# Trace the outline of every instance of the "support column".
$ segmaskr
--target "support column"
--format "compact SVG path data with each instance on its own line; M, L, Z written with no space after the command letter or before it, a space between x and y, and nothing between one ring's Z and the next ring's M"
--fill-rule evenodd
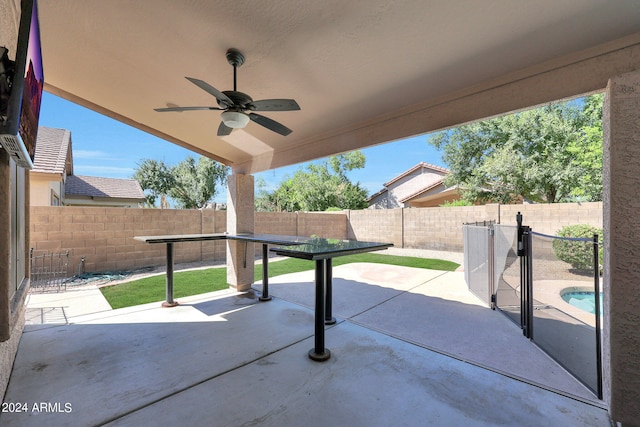
M603 114L604 148L603 170L604 276L603 378L605 399L609 405L611 418L624 426L638 425L640 418L640 227L637 220L640 209L640 199L638 189L640 185L640 70L610 79L607 88Z
M254 233L254 176L234 173L228 177L227 190L227 230L228 234ZM242 242L227 240L227 282L234 288L239 291L249 290L254 280L254 244Z

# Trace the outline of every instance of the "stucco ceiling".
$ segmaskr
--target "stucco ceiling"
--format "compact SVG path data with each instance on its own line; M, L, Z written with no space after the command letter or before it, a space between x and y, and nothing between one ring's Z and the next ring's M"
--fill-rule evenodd
M611 67L598 67L598 61L615 61L608 56L624 50L613 70L623 72L640 67L636 47L640 45L640 2L636 0L368 0L278 1L147 0L39 0L46 90L228 164L239 172L254 172L418 134L556 97L576 95L578 91L602 89ZM220 111L157 113L154 108L169 106L216 105L214 98L185 79L185 75L201 79L222 91L233 88L233 73L224 55L228 48L238 48L246 57L246 63L238 69L238 89L256 99L294 98L302 111L263 113L294 130L286 138L252 123L226 137L216 137ZM532 90L513 93L491 107L495 89L526 80ZM579 65L587 60L597 76L578 85L575 73L591 74ZM451 103L464 97L485 92L489 95L472 103ZM560 81L540 80L540 91L535 88L537 76L555 72Z

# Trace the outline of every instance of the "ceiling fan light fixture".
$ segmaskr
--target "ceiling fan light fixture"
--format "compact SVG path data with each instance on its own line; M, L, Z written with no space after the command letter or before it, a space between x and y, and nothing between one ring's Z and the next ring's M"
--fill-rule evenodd
M221 118L223 122L227 127L235 129L242 128L246 127L250 120L249 116L241 112L237 111L225 111L221 114Z
M296 111L301 109L294 99L266 99L255 101L248 95L237 90L237 70L244 62L244 56L236 49L228 49L227 54L227 60L233 67L233 90L220 91L203 80L191 77L184 77L189 81L215 98L218 106L192 106L188 107L170 106L166 108L155 108L156 112L175 112L205 110L214 110L221 111L221 122L218 127L217 136L227 136L235 129L245 128L251 121L269 130L284 136L288 135L293 131L280 123L270 118L256 113L256 111Z

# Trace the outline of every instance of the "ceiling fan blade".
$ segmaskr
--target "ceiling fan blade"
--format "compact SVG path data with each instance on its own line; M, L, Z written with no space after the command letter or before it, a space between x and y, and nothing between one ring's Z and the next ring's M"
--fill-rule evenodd
M221 108L215 107L195 106L191 106L193 107L176 107L158 108L154 109L154 111L159 112L176 112L188 111L211 110L222 110Z
M295 100L291 99L269 99L265 100L260 100L252 102L251 110L256 111L289 111L300 110L300 107Z
M267 117L253 113L248 114L250 119L260 125L268 129L285 136L289 135L292 131L292 130L281 124Z
M225 104L220 107L228 108L234 104L232 100L226 95L212 86L205 82L201 80L194 78L188 77L184 77L194 84L213 96L218 100L219 104Z
M233 129L225 125L224 122L221 121L219 126L218 128L217 135L220 136L225 136L229 135L232 131Z

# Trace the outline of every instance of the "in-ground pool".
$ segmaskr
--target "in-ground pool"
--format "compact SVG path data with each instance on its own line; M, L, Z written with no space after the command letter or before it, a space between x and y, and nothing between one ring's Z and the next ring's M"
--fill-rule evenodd
M595 314L595 292L591 291L570 291L566 292L562 292L561 295L564 301L565 301L571 305L589 313ZM602 313L603 301L603 294L600 292L599 297L600 310Z

